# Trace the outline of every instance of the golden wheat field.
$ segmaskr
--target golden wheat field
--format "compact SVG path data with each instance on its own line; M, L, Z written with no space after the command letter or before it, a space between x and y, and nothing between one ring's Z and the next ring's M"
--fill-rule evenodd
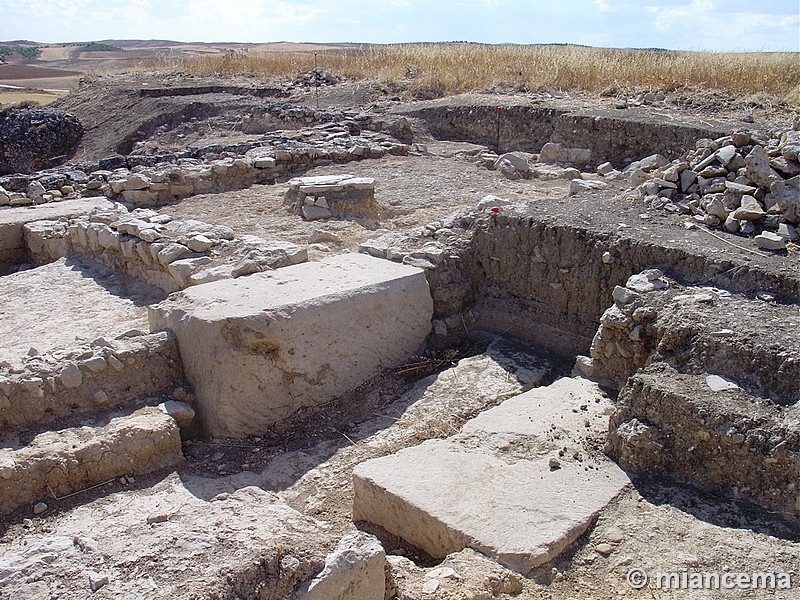
M497 86L505 86L533 91L540 89L584 90L597 92L645 88L676 89L683 87L714 89L735 95L763 92L800 103L800 52L763 52L731 53L614 49L577 46L542 46L463 44L422 44L373 46L363 49L321 51L316 54L319 66L354 79L378 79L407 85L411 89L435 89L446 95ZM161 67L202 75L216 74L227 75L254 73L262 76L289 77L313 67L314 58L311 52L236 52L224 54L186 57L162 61Z

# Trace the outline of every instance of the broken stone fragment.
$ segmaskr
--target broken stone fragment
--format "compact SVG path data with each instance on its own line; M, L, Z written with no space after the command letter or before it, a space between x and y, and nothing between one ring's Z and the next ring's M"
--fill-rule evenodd
M78 366L73 363L70 363L62 369L59 375L59 379L64 386L68 388L76 388L80 386L83 380L83 376Z
M767 188L773 183L782 179L772 168L769 163L769 157L762 146L756 145L750 152L745 159L748 179L759 186Z
M735 210L732 214L735 219L742 221L757 221L763 218L766 214L761 205L753 196L747 195L742 196L741 206Z

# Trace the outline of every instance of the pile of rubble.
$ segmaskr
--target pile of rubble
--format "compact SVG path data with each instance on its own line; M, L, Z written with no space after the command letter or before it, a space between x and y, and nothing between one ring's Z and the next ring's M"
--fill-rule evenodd
M317 85L335 85L347 80L343 76L338 76L328 69L318 67L307 72L301 73L297 76L293 82L293 86L302 87L307 87Z
M800 131L790 130L770 138L757 133L740 132L714 140L708 139L698 140L695 148L672 162L657 154L630 164L625 171L639 198L643 198L649 207L689 215L698 223L711 227L723 228L729 232L753 236L760 249L785 250L787 242L796 242L800 237L800 161Z
M26 108L22 109L8 109L0 112L0 174L17 172L28 173L38 169L46 168L63 161L67 155L72 154L83 136L83 126L73 115L64 111L50 108Z

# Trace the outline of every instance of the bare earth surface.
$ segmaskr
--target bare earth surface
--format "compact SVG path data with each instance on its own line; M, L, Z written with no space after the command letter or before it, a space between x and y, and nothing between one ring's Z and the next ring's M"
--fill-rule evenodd
M310 176L348 173L356 177L370 177L376 180L375 197L382 211L377 219L336 220L309 222L290 212L283 202L288 185L256 185L241 191L197 195L158 210L179 219L192 218L233 227L237 233L249 233L269 239L277 239L302 244L310 243L313 232L323 230L340 239L311 245L312 254L357 250L358 244L388 231L405 231L440 219L456 211L468 212L486 195L493 194L519 202L535 202L539 199L563 197L568 188L568 181L519 180L511 181L495 172L477 168L472 157L463 155L449 156L463 148L460 144L439 143L437 151L447 156L430 156L390 157L338 166L315 167L302 174Z

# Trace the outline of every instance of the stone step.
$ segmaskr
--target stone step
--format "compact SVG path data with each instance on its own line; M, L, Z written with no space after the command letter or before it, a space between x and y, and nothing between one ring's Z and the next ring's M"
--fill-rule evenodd
M82 489L123 476L145 474L173 466L183 459L179 427L174 418L158 407L146 407L126 416L112 418L106 425L98 427L86 426L41 433L22 446L14 436L7 436L0 441L0 511L8 512L26 504L62 498Z
M800 403L783 406L747 393L732 381L713 374L683 374L668 364L655 361L632 376L620 393L611 422L608 451L628 470L646 474L666 474L690 482L703 490L749 500L791 519L800 519Z
M12 523L0 542L0 597L27 600L52 597L67 598L128 598L146 599L251 598L293 598L297 600L348 600L383 599L385 594L385 552L375 537L359 532L341 532L301 514L249 481L245 473L233 478L211 480L188 474L171 473L163 477L136 480L136 490L124 489L73 508L33 517L27 524Z
M556 557L591 526L601 510L629 484L626 474L600 452L607 433L610 402L595 384L583 379L563 378L546 387L534 389L512 398L468 421L458 434L442 440L431 440L385 457L369 460L355 467L353 520L375 524L439 559L468 547L482 552L510 569L525 574Z
M419 269L359 254L347 254L263 273L195 286L173 295L149 309L151 331L171 329L177 337L185 374L197 398L199 416L207 434L216 437L243 437L263 434L273 425L288 418L301 409L318 407L359 386L383 370L401 365L421 349L431 328L432 301L424 272Z

